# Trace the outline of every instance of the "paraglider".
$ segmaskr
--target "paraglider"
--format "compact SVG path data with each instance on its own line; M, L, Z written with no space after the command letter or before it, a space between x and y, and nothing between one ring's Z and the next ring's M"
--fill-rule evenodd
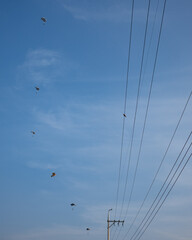
M72 211L76 205L75 203L72 203L70 204L72 208Z
M32 135L35 135L35 131L31 131Z
M56 173L54 171L51 176L52 177L56 176Z
M48 20L44 17L41 17L41 19L45 24L47 21Z
M36 91L36 95L37 93L40 89L39 87L35 86Z

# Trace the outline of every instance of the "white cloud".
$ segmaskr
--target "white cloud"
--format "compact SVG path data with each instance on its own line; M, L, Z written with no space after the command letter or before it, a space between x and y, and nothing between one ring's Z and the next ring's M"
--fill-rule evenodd
M19 73L19 77L22 78L29 80L35 83L36 84L46 84L52 81L56 80L60 73L60 68L61 62L60 58L61 58L59 53L55 51L53 51L46 49L38 49L34 50L31 50L27 53L26 58L24 63L18 67Z
M71 74L73 70L78 68L78 67L76 63L70 61L70 59L66 59L64 55L61 53L57 51L47 49L43 49L41 48L39 49L29 50L27 54L26 55L24 62L18 66L18 77L19 81L26 81L26 80L30 81L35 84L47 85L48 84L63 80L68 81L68 74Z
M119 127L121 123L122 117L120 110L120 103L109 102L101 103L103 104L87 103L73 103L54 109L54 111L47 111L35 110L34 114L39 122L48 126L53 130L57 129L61 132L74 137L76 132L80 139L85 139L86 136L90 136L90 130L94 137L93 145L88 141L85 146L79 146L73 149L73 153L70 153L71 159L73 154L77 154L79 158L83 159L75 168L75 164L68 165L69 169L73 168L73 173L77 170L85 172L90 172L90 169L95 169L95 171L99 171L99 166L103 171L106 169L107 161L116 154L119 158L120 142L120 134ZM162 99L155 99L150 108L151 116L149 119L150 130L148 127L147 137L150 137L151 145L145 144L143 150L146 151L145 147L149 148L153 153L158 155L159 148L161 148L163 154L178 120L178 113L180 114L186 99L182 98L180 99L164 99L164 104L162 105ZM106 209L108 209L112 206L88 206L82 214L82 217L86 220L99 225L102 226L106 223ZM95 183L92 182L88 183L77 177L72 176L69 180L75 189L86 190L92 185L91 189L95 189ZM190 127L190 112L180 126L181 133ZM184 203L177 195L176 198L179 205L173 211L177 212L177 208L182 209L184 205L191 207L189 201ZM84 168L84 158L89 158L87 157L94 158L98 157L98 161L89 163L91 164ZM97 141L100 137L103 131L105 135L105 140L112 138L110 142L106 143L102 142L99 145ZM174 144L177 147L183 143L181 142L177 135ZM151 162L149 160L149 167L145 170L152 176L151 165L150 167ZM132 208L132 204L131 202L130 217L134 216L135 208ZM142 119L138 118L138 127L142 124ZM178 204L174 201L171 201L172 207ZM168 222L171 215L166 214L167 222ZM118 140L119 145L111 144ZM157 138L156 131L157 127L159 134ZM190 181L190 174L186 180L186 181ZM168 134L166 134L170 127L172 128ZM141 99L141 112L143 105ZM130 103L132 109L134 104ZM110 168L114 168L111 163ZM158 222L162 219L158 217ZM163 229L164 225L161 225L161 229ZM168 235L171 231L166 231ZM180 215L175 217L179 219ZM168 206L169 202L164 206ZM177 220L175 220L175 224L177 224ZM177 108L172 107L177 105ZM144 185L147 182L143 181ZM114 107L112 109L109 105ZM161 158L162 154L158 157ZM83 167L80 166L82 163Z
M41 123L45 124L54 129L61 130L65 133L69 133L70 135L79 133L84 134L84 136L88 134L87 130L88 131L96 131L100 128L101 132L104 127L106 132L113 128L116 123L121 120L120 116L118 120L118 104L113 104L113 109L109 108L110 102L106 102L101 104L89 103L72 103L66 105L62 107L59 107L51 111L47 111L47 112L35 109L34 114L35 118ZM103 124L106 122L110 122L110 125ZM99 133L102 134L102 132Z
M63 5L64 9L71 13L74 17L75 18L80 20L89 21L87 20L100 21L106 20L109 21L127 21L128 19L129 14L129 10L125 8L122 8L118 6L113 6L109 8L105 9L99 9L99 11L91 9L89 9L86 7L84 8L79 6L75 6L64 4Z
M59 62L60 54L59 56L58 52L45 49L35 49L37 50L29 51L26 58L26 62L23 64L27 67L44 67L53 65L58 63Z
M41 122L51 127L52 128L59 130L63 130L72 129L74 126L72 118L63 110L62 110L58 112L47 112L49 113L41 112L35 112L35 114L40 122Z
M107 163L110 159L119 158L121 130L119 127L122 123L122 114L120 111L120 104L112 102L94 103L73 103L75 102L56 108L51 111L43 111L36 108L33 113L35 118L39 125L39 130L44 131L40 128L49 127L50 134L59 135L69 140L85 142L86 140L90 140L86 144L82 144L75 147L72 154L80 155L82 159L87 159L88 155L92 159L97 159L97 166L93 167L97 169L102 165L104 160ZM157 169L157 164L162 158L175 128L180 112L177 108L173 108L174 105L181 106L183 107L183 99L169 101L167 98L164 105L160 105L161 99L156 99L153 103L150 108L151 115L147 123L146 133L144 139L140 164L146 166L151 169ZM165 169L170 169L170 165L180 150L188 133L190 122L189 115L184 116L184 121L181 122L181 125L168 153L165 162L169 162ZM127 142L130 141L130 137L131 131L126 131L130 129L131 120L127 119L125 142L125 153L127 152ZM135 138L134 142L133 155L132 159L136 157L136 153L138 150L138 144L140 139L138 134ZM142 118L138 117L137 127L137 131L141 131L142 122ZM143 163L142 158L148 158L147 162ZM143 113L143 105L141 102L141 110ZM130 109L135 105L132 103ZM158 159L154 162L154 157ZM124 166L124 158L123 160L122 166ZM161 176L165 176L166 172ZM94 166L88 166L89 168Z
M97 5L97 8L94 3L94 2L89 1L85 1L80 3L77 1L68 1L64 0L66 1L61 1L61 3L65 10L72 14L73 17L80 20L87 21L98 21L119 22L126 22L130 21L131 6L128 5L127 2L122 2L114 3L114 1L110 1L109 4L105 4L105 6L101 5L102 6ZM147 16L146 15L146 10L142 9L136 9L134 15L135 13L135 19L140 21Z

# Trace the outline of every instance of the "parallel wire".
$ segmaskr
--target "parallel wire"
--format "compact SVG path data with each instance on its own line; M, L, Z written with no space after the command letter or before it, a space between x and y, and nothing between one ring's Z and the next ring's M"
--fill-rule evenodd
M192 134L192 132L191 132L188 137L177 158L167 176L166 179L163 184L157 195L146 214L145 215L145 216L140 224L133 235L132 236L130 240L134 239L133 238L136 239L136 237L141 233L143 226L140 231L139 231L139 229L142 225L145 220L149 214L154 205L163 189L174 169L178 161L190 138ZM192 143L190 143L190 144L182 159L179 164L167 186L161 196L156 205L157 206L160 201L165 193L178 170L187 154L192 145ZM134 238L135 234L137 236ZM140 232L138 233L137 233L138 231ZM153 211L154 213L154 210Z
M117 209L119 193L120 182L121 174L121 169L122 161L123 151L124 139L125 123L126 111L127 103L127 99L128 87L129 79L130 61L131 54L132 38L132 30L133 26L134 6L134 0L132 0L131 20L130 25L129 42L128 53L127 70L126 83L125 90L124 107L124 112L125 116L123 118L122 134L121 139L121 143L120 158L119 165L118 182L116 195L115 212L115 217L113 218L116 218ZM112 240L113 240L114 237L117 230L117 228L116 228L114 233L113 236Z
M190 95L188 99L184 109L177 125L173 135L167 149L163 158L161 162L157 172L148 191L143 203L142 204L137 215L135 216L137 217L148 195L159 171L164 160L168 150L171 144L176 132L182 117L188 103L190 99L191 95L191 92ZM157 48L155 60L153 72L152 79L152 81L154 77L155 67L156 65L158 52L160 39L162 28L163 21L164 17L165 8L166 4L166 0L164 2L164 6L163 11L161 24L160 31L159 35ZM156 215L160 208L164 202L166 198L165 198L163 202L160 206L150 222L149 223L142 234L140 235L139 240L141 237L144 233L153 219ZM150 99L152 87L153 80L151 83L150 89L148 102L147 107L147 113L148 111L149 101ZM139 154L139 159L140 157L140 153L143 139L144 131L145 130L143 130L140 147ZM173 185L170 190L166 196L167 197L174 185L184 168L183 168ZM148 114L146 114L144 126L145 126L147 115ZM184 167L185 167L188 161L187 161ZM136 219L135 217L134 222ZM145 128L146 127L142 128L145 129ZM153 210L152 214L154 212Z
M151 81L149 92L147 104L145 116L141 139L139 149L137 161L136 168L135 170L133 183L129 200L127 208L125 215L125 219L126 217L128 212L129 206L131 200L133 189L135 183L136 173L137 175L137 170L140 158L141 152L143 141L146 125L148 113L152 90L154 79L155 72L156 68L157 60L159 49L159 48L161 37L163 23L165 10L166 4L166 0L165 0L162 14L161 23L159 33L157 45L156 51L154 64L153 69Z
M168 175L165 181L156 197L151 207L148 211L147 213L148 215L148 213L154 204L154 203L157 199L159 195L164 187L174 168L177 163L179 158L183 151L186 145L192 134L192 132L191 132L181 151L173 166ZM134 223L139 213L139 210L138 212L132 223L129 228L127 233L126 234L124 238L125 240L125 238L128 234ZM139 228L143 222L145 220L143 220L139 226L138 228L139 230Z
M127 235L132 227L138 216L148 196L151 190L154 183L159 172L164 161L170 147L174 138L178 128L182 119L186 109L191 97L192 93L192 91L191 91L189 96L186 102L180 117L175 129L169 143L167 147L164 155L161 161L156 173L148 190L140 207L135 217L126 234L123 239L124 240Z
M148 218L145 224L146 226L146 223L147 225L141 234L140 235L138 239L136 240L139 240L145 232L155 217L165 201L173 188L175 184L179 178L184 169L192 156L192 153L191 153L184 165L177 177L171 187L167 194L162 202L153 216L150 221L149 220L154 211L156 210L154 209ZM156 204L155 208L158 206ZM158 203L159 203L161 199L160 199ZM148 225L147 222L149 221Z
M148 24L150 8L151 0L149 0L148 3L147 15L146 22L144 38L143 48L142 55L141 65L140 69L139 82L137 95L137 99L135 111L134 120L132 136L131 141L131 146L130 151L129 160L131 160L131 155L133 142L135 127L136 122L137 114L139 99L140 90L141 82L142 73L143 69L143 65L145 53L146 40L147 36ZM136 175L138 167L139 162L138 159L136 164L136 168L134 174L133 182L131 187L131 191L128 203L128 208L127 206L126 215L127 213L131 199L134 186L135 182ZM125 195L124 193L123 200L123 205L124 203ZM126 187L127 183L126 183L124 192L126 193ZM122 211L121 212L122 214Z
M130 60L131 53L132 35L133 18L134 6L134 0L132 0L132 4L131 19L130 30L129 41L128 54L127 71L126 83L125 90L124 108L124 114L126 114L127 98L128 86L129 78ZM122 133L121 142L120 159L119 167L118 182L116 197L115 212L115 218L116 216L118 202L119 188L120 183L121 167L122 161L123 149L124 137L125 121L125 117L123 117L123 122Z
M152 84L151 84L149 93L147 107L145 116L144 120L144 124L143 126L141 139L140 143L138 156L137 161L136 167L134 175L134 178L131 191L129 202L130 202L132 193L133 191L135 180L137 172L138 165L139 163L140 157L143 141L144 135L146 124L148 112L149 105L151 92L152 88ZM154 28L156 20L158 8L159 6L159 0L158 0L156 9L155 14L155 15L153 23L152 30L150 38L148 51L147 54L147 61L148 59L149 50L151 45L153 32L154 32ZM145 71L144 74L142 75L145 75ZM153 77L152 80L153 82Z
M143 79L145 78L145 74L148 62L149 52L151 47L153 35L155 27L155 26L157 15L158 10L159 6L159 0L157 2L157 4L154 17L153 22L151 33L149 43L147 52L146 57L146 62L143 75ZM143 83L143 81L141 84L141 88Z
M140 92L141 82L141 78L143 69L143 65L145 53L146 40L147 36L148 24L149 17L150 7L151 0L148 1L148 6L147 13L145 29L144 38L142 54L140 70L139 79L137 94L135 110L133 125L132 129L131 142L129 156L127 170L126 179L124 188L123 197L120 214L120 217L118 218L121 218L123 208L125 199L126 192L128 180L129 173L129 169L131 160L131 156L132 152L133 143L135 128L137 115L139 100ZM120 233L122 228L121 227L120 231L119 231L116 239L117 239Z
M139 81L137 93L137 97L136 102L135 111L133 123L131 139L131 143L130 147L129 156L127 172L125 184L123 196L123 199L121 208L120 217L121 217L122 212L124 204L126 192L128 180L129 172L129 166L130 166L132 150L133 146L133 142L135 130L136 121L137 117L137 113L138 109L139 99L141 83L141 79L143 67L143 64L145 52L146 40L147 36L148 22L149 18L150 6L151 0L149 0L148 3L147 15L146 20L145 31L143 45L142 56L141 60L141 64L139 76Z

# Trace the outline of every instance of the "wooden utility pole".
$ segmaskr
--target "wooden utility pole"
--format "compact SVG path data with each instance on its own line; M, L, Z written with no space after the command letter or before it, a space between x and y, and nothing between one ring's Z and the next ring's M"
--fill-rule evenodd
M119 225L121 222L123 226L124 223L124 220L110 220L110 216L109 212L113 210L111 209L108 210L107 226L107 240L110 240L110 227L116 223Z

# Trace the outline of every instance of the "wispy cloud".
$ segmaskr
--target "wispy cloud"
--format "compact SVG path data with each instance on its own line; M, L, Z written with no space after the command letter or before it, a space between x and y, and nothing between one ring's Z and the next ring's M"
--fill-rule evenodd
M71 76L73 72L79 68L78 63L77 65L74 61L70 61L70 59L67 59L63 53L56 51L48 49L44 49L40 48L40 49L29 50L26 55L24 60L22 64L20 64L17 68L17 73L19 81L30 81L35 84L47 85L48 84L54 83L58 81L64 81L62 80L68 81L68 75L70 75Z
M36 84L46 84L52 81L52 82L56 80L60 74L61 61L61 57L59 53L55 51L53 51L46 49L37 49L35 50L31 50L27 53L26 58L23 64L21 64L18 68L19 74L19 78L23 78L31 81L35 83Z
M85 1L81 2L77 1L68 1L64 0L66 1L60 1L63 6L65 10L72 14L73 17L80 20L87 21L98 21L119 22L128 22L130 18L130 11L131 13L130 6L126 3L128 2L119 2L109 1L109 4L105 3L105 5L97 5L97 9L93 1ZM135 18L138 20L142 20L145 15L145 10L143 9L139 9L135 10Z
M96 158L101 159L106 158L107 160L109 155L117 157L119 152L121 129L118 127L121 126L122 116L120 103L108 101L110 102L94 103L77 103L71 102L68 106L68 104L50 111L46 111L38 109L33 110L34 116L40 127L49 127L50 132L57 130L57 133L74 140L89 140L94 141L94 144L89 144L89 142L76 148L75 152L84 158L85 158L90 154ZM159 153L158 160L163 155L169 142L177 123L183 107L185 99L164 99L163 104L161 99L155 99L151 105L144 140L142 153L150 152L149 158L156 156L157 152ZM190 119L191 113L187 111L181 123L176 136L168 153L174 156L184 143L186 137L189 133L190 127ZM134 141L135 147L134 151L137 151L137 147L139 143L140 138L139 138L143 122L144 111L145 107L144 100L142 98L137 123L137 129ZM126 125L126 129L128 129L125 134L125 139L126 145L130 140L130 135L132 120L127 118ZM129 106L129 112L134 108L134 101ZM182 132L183 138L179 137ZM177 105L177 109L173 107ZM157 130L161 128L161 132Z
M35 112L35 114L39 121L45 124L54 129L61 130L65 131L65 130L74 128L75 126L73 122L72 116L70 116L65 110L61 110L58 112L39 112Z
M129 11L129 10L125 8L121 8L120 6L113 6L109 8L105 9L99 9L98 11L93 9L90 9L86 7L85 8L78 6L72 6L65 4L63 4L64 9L66 10L72 14L74 18L85 21L91 20L94 21L104 21L102 20L111 21L117 21L115 22L124 21L128 21Z
M60 56L59 55L56 51L53 51L45 49L36 49L36 50L28 52L26 61L24 65L27 67L44 67L53 65L58 63L59 61Z
M47 125L51 128L61 130L66 133L70 132L70 134L76 133L82 133L86 134L87 130L92 130L92 131L96 130L95 126L102 129L104 126L106 131L110 129L116 122L121 120L118 117L118 104L114 103L113 109L109 108L110 102L106 102L101 104L89 103L71 103L66 105L62 107L59 107L51 111L42 111L38 109L34 109L34 115L37 120L42 123ZM110 122L110 126L103 125L104 122Z

